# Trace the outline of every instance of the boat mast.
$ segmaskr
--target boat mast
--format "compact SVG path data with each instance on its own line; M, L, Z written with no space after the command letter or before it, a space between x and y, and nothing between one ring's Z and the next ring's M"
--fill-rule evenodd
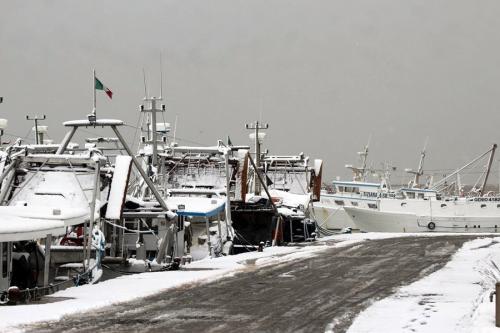
M261 189L260 184L258 180L260 176L259 171L260 173L261 145L262 141L265 136L264 132L259 133L259 129L268 129L270 125L266 124L260 124L258 120L253 124L246 124L246 129L255 130L255 132L250 134L250 138L252 138L252 134L254 134L255 144L255 156L254 179L254 195L261 195Z
M492 164L496 148L497 148L497 144L493 144L490 155L485 176L482 186L481 186L479 194L483 196L484 192L489 176L491 169Z
M419 187L420 178L423 174L424 172L423 170L425 157L426 155L426 147L428 142L427 138L423 148L421 152L419 163L417 171L413 171L412 169L405 169L406 173L414 174L414 178L412 183L411 180L409 186L411 188L415 187Z
M361 161L361 167L356 167L350 164L345 165L345 167L350 169L353 173L353 181L366 181L366 172L367 160L369 149L369 143L365 146L363 151L357 153L360 157Z

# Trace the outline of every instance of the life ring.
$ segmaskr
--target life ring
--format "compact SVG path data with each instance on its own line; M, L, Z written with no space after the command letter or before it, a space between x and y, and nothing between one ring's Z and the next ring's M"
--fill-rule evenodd
M434 222L429 222L427 226L429 230L434 230L436 226Z

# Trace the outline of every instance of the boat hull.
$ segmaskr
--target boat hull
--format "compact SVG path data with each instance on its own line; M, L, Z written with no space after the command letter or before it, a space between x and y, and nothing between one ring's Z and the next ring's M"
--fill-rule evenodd
M381 212L377 210L357 208L353 207L346 207L345 209L348 215L356 226L362 231L369 232L460 232L483 233L494 233L500 231L500 217L480 216L428 216L418 215L414 213L394 212Z
M345 228L357 229L356 225L353 222L345 211L343 207L334 207L323 205L320 203L314 203L314 215L317 221L318 225L324 228L332 230L339 230Z

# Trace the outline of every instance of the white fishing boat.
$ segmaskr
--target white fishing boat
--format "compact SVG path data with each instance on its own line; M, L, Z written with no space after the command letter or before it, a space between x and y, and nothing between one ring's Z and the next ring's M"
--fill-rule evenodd
M35 290L41 295L48 293L49 285L49 269L56 264L51 250L58 239L67 235L74 226L98 222L100 209L105 202L109 185L106 174L99 171L108 163L106 159L98 150L59 151L61 145L47 144L23 144L19 139L15 144L8 146L2 155L3 159L9 161L7 165L2 164L0 200L0 256L3 262L0 274L0 290L4 302L11 300L13 291L19 297L24 297ZM95 260L90 258L90 249L85 263L81 264L79 273L86 275L87 282L97 281L102 271L94 264ZM36 128L37 140L46 132L46 126L41 131ZM43 239L44 247L40 246L32 240Z
M495 144L490 150L480 156L435 184L432 188L404 188L399 190L396 198L389 199L383 198L378 198L375 206L371 208L349 207L344 208L349 216L361 231L392 232L496 232L500 226L500 197L493 195L484 195L486 185L496 146ZM470 191L468 196L443 196L439 190L451 177L457 176L462 170L489 155L489 159L482 184L478 190L474 189Z
M320 200L314 203L314 215L320 227L332 230L339 230L347 228L354 229L358 229L352 221L344 209L346 207L374 208L379 197L393 197L395 193L391 191L390 185L388 180L390 176L389 168L378 173L380 179L380 183L370 182L367 181L367 177L370 171L367 166L367 159L369 150L367 145L362 152L357 152L361 160L361 166L357 167L350 165L345 166L353 171L353 181L346 181L336 180L332 182L333 191L322 190Z
M144 179L131 176L130 185L123 212L123 229L115 247L126 251L126 256L133 256L135 260L149 261L154 257L161 261L201 259L207 256L215 257L228 253L233 236L227 191L233 170L231 155L233 148L219 142L216 146L203 147L189 146L179 146L176 141L175 126L172 138L170 123L165 122L165 107L161 102L161 97L144 97L145 105L141 107L141 120L142 136L138 151L138 159L155 188L171 212L175 214L170 225L166 226L163 219L156 212L158 204L157 198L152 196L151 190L145 186Z

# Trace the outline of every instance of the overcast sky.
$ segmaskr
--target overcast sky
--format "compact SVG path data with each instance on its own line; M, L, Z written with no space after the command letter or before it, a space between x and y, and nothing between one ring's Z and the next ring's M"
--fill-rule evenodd
M270 125L265 146L274 154L296 154L300 152L324 160L326 179L349 176L343 165L356 162L357 154L371 135L370 160L377 167L386 159L401 168L417 166L419 153L427 136L429 140L426 168L438 169L458 167L487 149L500 138L500 1L429 0L257 1L138 1L110 0L89 1L38 0L34 1L2 1L0 7L0 94L5 100L0 106L0 116L9 119L8 133L25 136L31 125L23 119L26 114L47 114L50 137L59 141L64 132L62 121L84 117L92 108L92 68L96 68L98 78L115 93L111 102L101 91L98 95L98 113L100 117L119 118L135 126L139 116L137 106L143 97L142 68L146 70L151 95L159 95L159 53L163 54L167 118L171 123L178 116L178 137L209 146L229 135L234 143L250 144L244 124L261 118Z

